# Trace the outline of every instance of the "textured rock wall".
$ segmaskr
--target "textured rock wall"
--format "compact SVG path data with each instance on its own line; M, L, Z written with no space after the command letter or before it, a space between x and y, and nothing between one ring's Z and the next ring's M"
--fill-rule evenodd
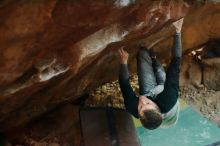
M155 51L157 51L161 60L166 64L168 63L173 31L170 23L184 16L189 9L187 4L183 1L173 0L159 0L155 1L145 0L98 0L94 1L78 0L64 0L66 1L50 0L46 1L42 0L20 0L16 1L8 0L0 1L0 132L7 130L12 140L19 141L25 145L47 145L49 140L54 145L62 144L65 140L70 145L78 145L80 139L78 131L77 107L71 105L65 106L54 112L48 113L36 121L33 121L45 113L50 111L61 104L69 103L103 83L117 78L118 69L117 50L120 46L126 46L130 54L130 60L129 64L131 71L135 69L135 54L140 44L144 44L148 46L153 46ZM192 50L197 49L204 45L211 39L219 39L220 33L220 19L218 19L220 14L220 7L219 3L206 3L196 1L187 1L190 5L190 10L185 19L182 38L183 38L183 51L187 54ZM185 56L182 75L182 85L190 84L199 86L203 79L201 69L197 63L190 56ZM207 77L204 83L212 88L219 87L218 81L219 61L208 61L205 66L205 77L210 76L214 82L209 82ZM26 124L33 120L23 132L24 136L16 133L12 130ZM48 128L43 128L49 126L52 118L55 123ZM68 121L75 121L76 123L68 123ZM155 46L153 42L159 42ZM69 130L74 133L66 133ZM72 136L74 140L69 142ZM33 135L25 137L31 133ZM58 129L53 130L54 126ZM214 87L211 83L215 83Z
M205 72L202 71L203 60L207 58L220 57L219 53L220 47L219 49L220 27L219 29L220 23L220 3L208 3L196 9L192 10L185 18L184 23L182 34L183 52L185 57L183 61L182 71L181 76L181 86L190 85L200 87L202 83L210 89L219 90L219 85L215 83L220 82L220 81L216 72L219 72L219 70L215 68L216 65L213 61L212 67L205 68ZM159 57L164 64L168 64L170 56L170 52L172 44L172 40L173 28L169 26L167 26L157 33L155 33L147 38L139 41L138 44L143 44L149 46L153 46L154 50L159 54ZM193 50L200 50L201 48L201 52L198 51L197 58L200 54L201 60L196 59L196 57L188 56ZM214 80L214 75L216 77ZM204 77L204 82L202 81Z
M202 73L202 69L199 63L195 60L193 56L187 56L185 57L184 58L184 59L182 63L180 77L180 86L194 86L198 88L203 87L202 82L202 78L203 74Z
M184 16L187 10L187 5L182 1L175 1L171 0L159 1L140 0L136 1L116 0L99 0L95 1L77 0L69 0L61 1L51 0L47 1L41 0L37 1L21 0L15 1L5 0L0 3L1 10L0 11L1 20L0 27L0 65L0 130L2 131L22 125L62 103L71 101L104 82L117 78L117 65L116 52L119 46L127 44L151 34L157 31L169 22Z
M212 59L207 59L203 60L203 65L204 79L204 83L209 89L213 89L214 90L220 91L220 72L219 74L220 68L220 58L210 58Z
M117 78L117 67L118 62L116 54L118 48L125 45L128 46L128 50L131 54L131 60L136 58L133 56L137 49L134 44L149 36L144 42L148 45L156 40L160 40L162 35L162 41L155 46L155 50L159 53L159 57L165 62L169 59L170 45L172 40L169 39L172 32L170 22L184 16L188 10L188 5L182 1L174 0L157 1L145 0L131 1L117 0L79 1L73 0L59 1L53 0L45 1L41 0L37 1L22 0L18 1L5 0L0 2L0 14L1 18L0 25L0 87L0 127L1 131L20 126L50 110L62 103L73 101L78 97L103 83ZM219 14L220 9L219 4L205 4L198 1L191 1L191 10L187 17L184 25L183 36L184 51L195 48L206 42L211 38L219 38ZM162 31L155 33L163 27Z
M31 122L24 128L20 129L15 132L9 132L7 135L7 139L9 139L4 141L5 145L19 145L17 144L24 146L80 146L81 138L80 127L79 122L78 107L70 104L66 104L65 106L59 106L56 110L42 116L42 117L35 121Z
M183 28L182 35L183 50L186 54L193 50L197 49L206 44L209 40L213 39L217 39L220 38L220 30L219 26L220 20L218 19L220 14L220 3L208 3L204 5L194 9L185 17ZM160 54L163 59L169 58L169 54L166 58L166 56L170 51L170 49L172 45L172 38L173 30L171 26L166 26L160 31L144 39L139 41L139 43L141 43L145 44L149 46L153 45L153 48ZM155 45L154 42L158 42Z

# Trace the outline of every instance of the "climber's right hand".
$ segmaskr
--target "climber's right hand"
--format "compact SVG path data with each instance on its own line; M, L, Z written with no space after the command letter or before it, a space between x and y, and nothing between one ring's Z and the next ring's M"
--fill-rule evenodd
M181 33L183 22L184 18L181 18L181 19L175 22L173 22L173 26L174 26L177 33Z
M128 52L123 49L123 47L121 47L118 51L120 64L127 64L129 55Z

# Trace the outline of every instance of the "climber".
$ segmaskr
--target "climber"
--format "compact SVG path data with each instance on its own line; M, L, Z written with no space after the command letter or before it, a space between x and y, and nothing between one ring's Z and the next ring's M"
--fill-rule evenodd
M139 118L142 124L145 128L153 130L159 127L168 127L175 124L178 118L179 110L178 92L179 88L179 80L180 64L182 55L181 32L183 22L183 18L173 23L175 29L175 33L174 37L173 46L171 50L172 57L166 73L161 65L156 59L155 55L152 50L147 49L142 47L139 51L137 57L137 70L138 80L140 91L140 95L141 96L137 97L132 88L129 82L129 74L127 64L128 59L129 55L122 47L118 50L120 62L119 77L119 82L122 94L124 99L124 103L127 111L137 118Z

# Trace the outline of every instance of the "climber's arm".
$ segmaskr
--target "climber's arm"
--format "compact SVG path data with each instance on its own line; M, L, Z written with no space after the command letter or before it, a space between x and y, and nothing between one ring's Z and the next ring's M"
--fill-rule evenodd
M127 52L122 49L119 49L120 64L119 73L119 83L122 94L124 99L124 103L127 111L133 115L137 118L138 118L138 109L137 111L138 103L138 98L132 88L129 81L129 74L127 64L128 56L129 56Z

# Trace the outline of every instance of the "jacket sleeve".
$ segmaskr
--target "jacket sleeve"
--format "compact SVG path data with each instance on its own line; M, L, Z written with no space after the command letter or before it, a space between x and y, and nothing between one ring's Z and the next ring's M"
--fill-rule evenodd
M182 56L182 46L181 37L181 33L175 33L174 38L173 36L174 41L173 42L172 53L172 57L177 58L181 58Z
M131 114L137 118L139 118L138 113L138 98L132 88L129 82L129 74L127 64L120 64L119 75L119 83L122 94L124 99L124 103L127 111Z

